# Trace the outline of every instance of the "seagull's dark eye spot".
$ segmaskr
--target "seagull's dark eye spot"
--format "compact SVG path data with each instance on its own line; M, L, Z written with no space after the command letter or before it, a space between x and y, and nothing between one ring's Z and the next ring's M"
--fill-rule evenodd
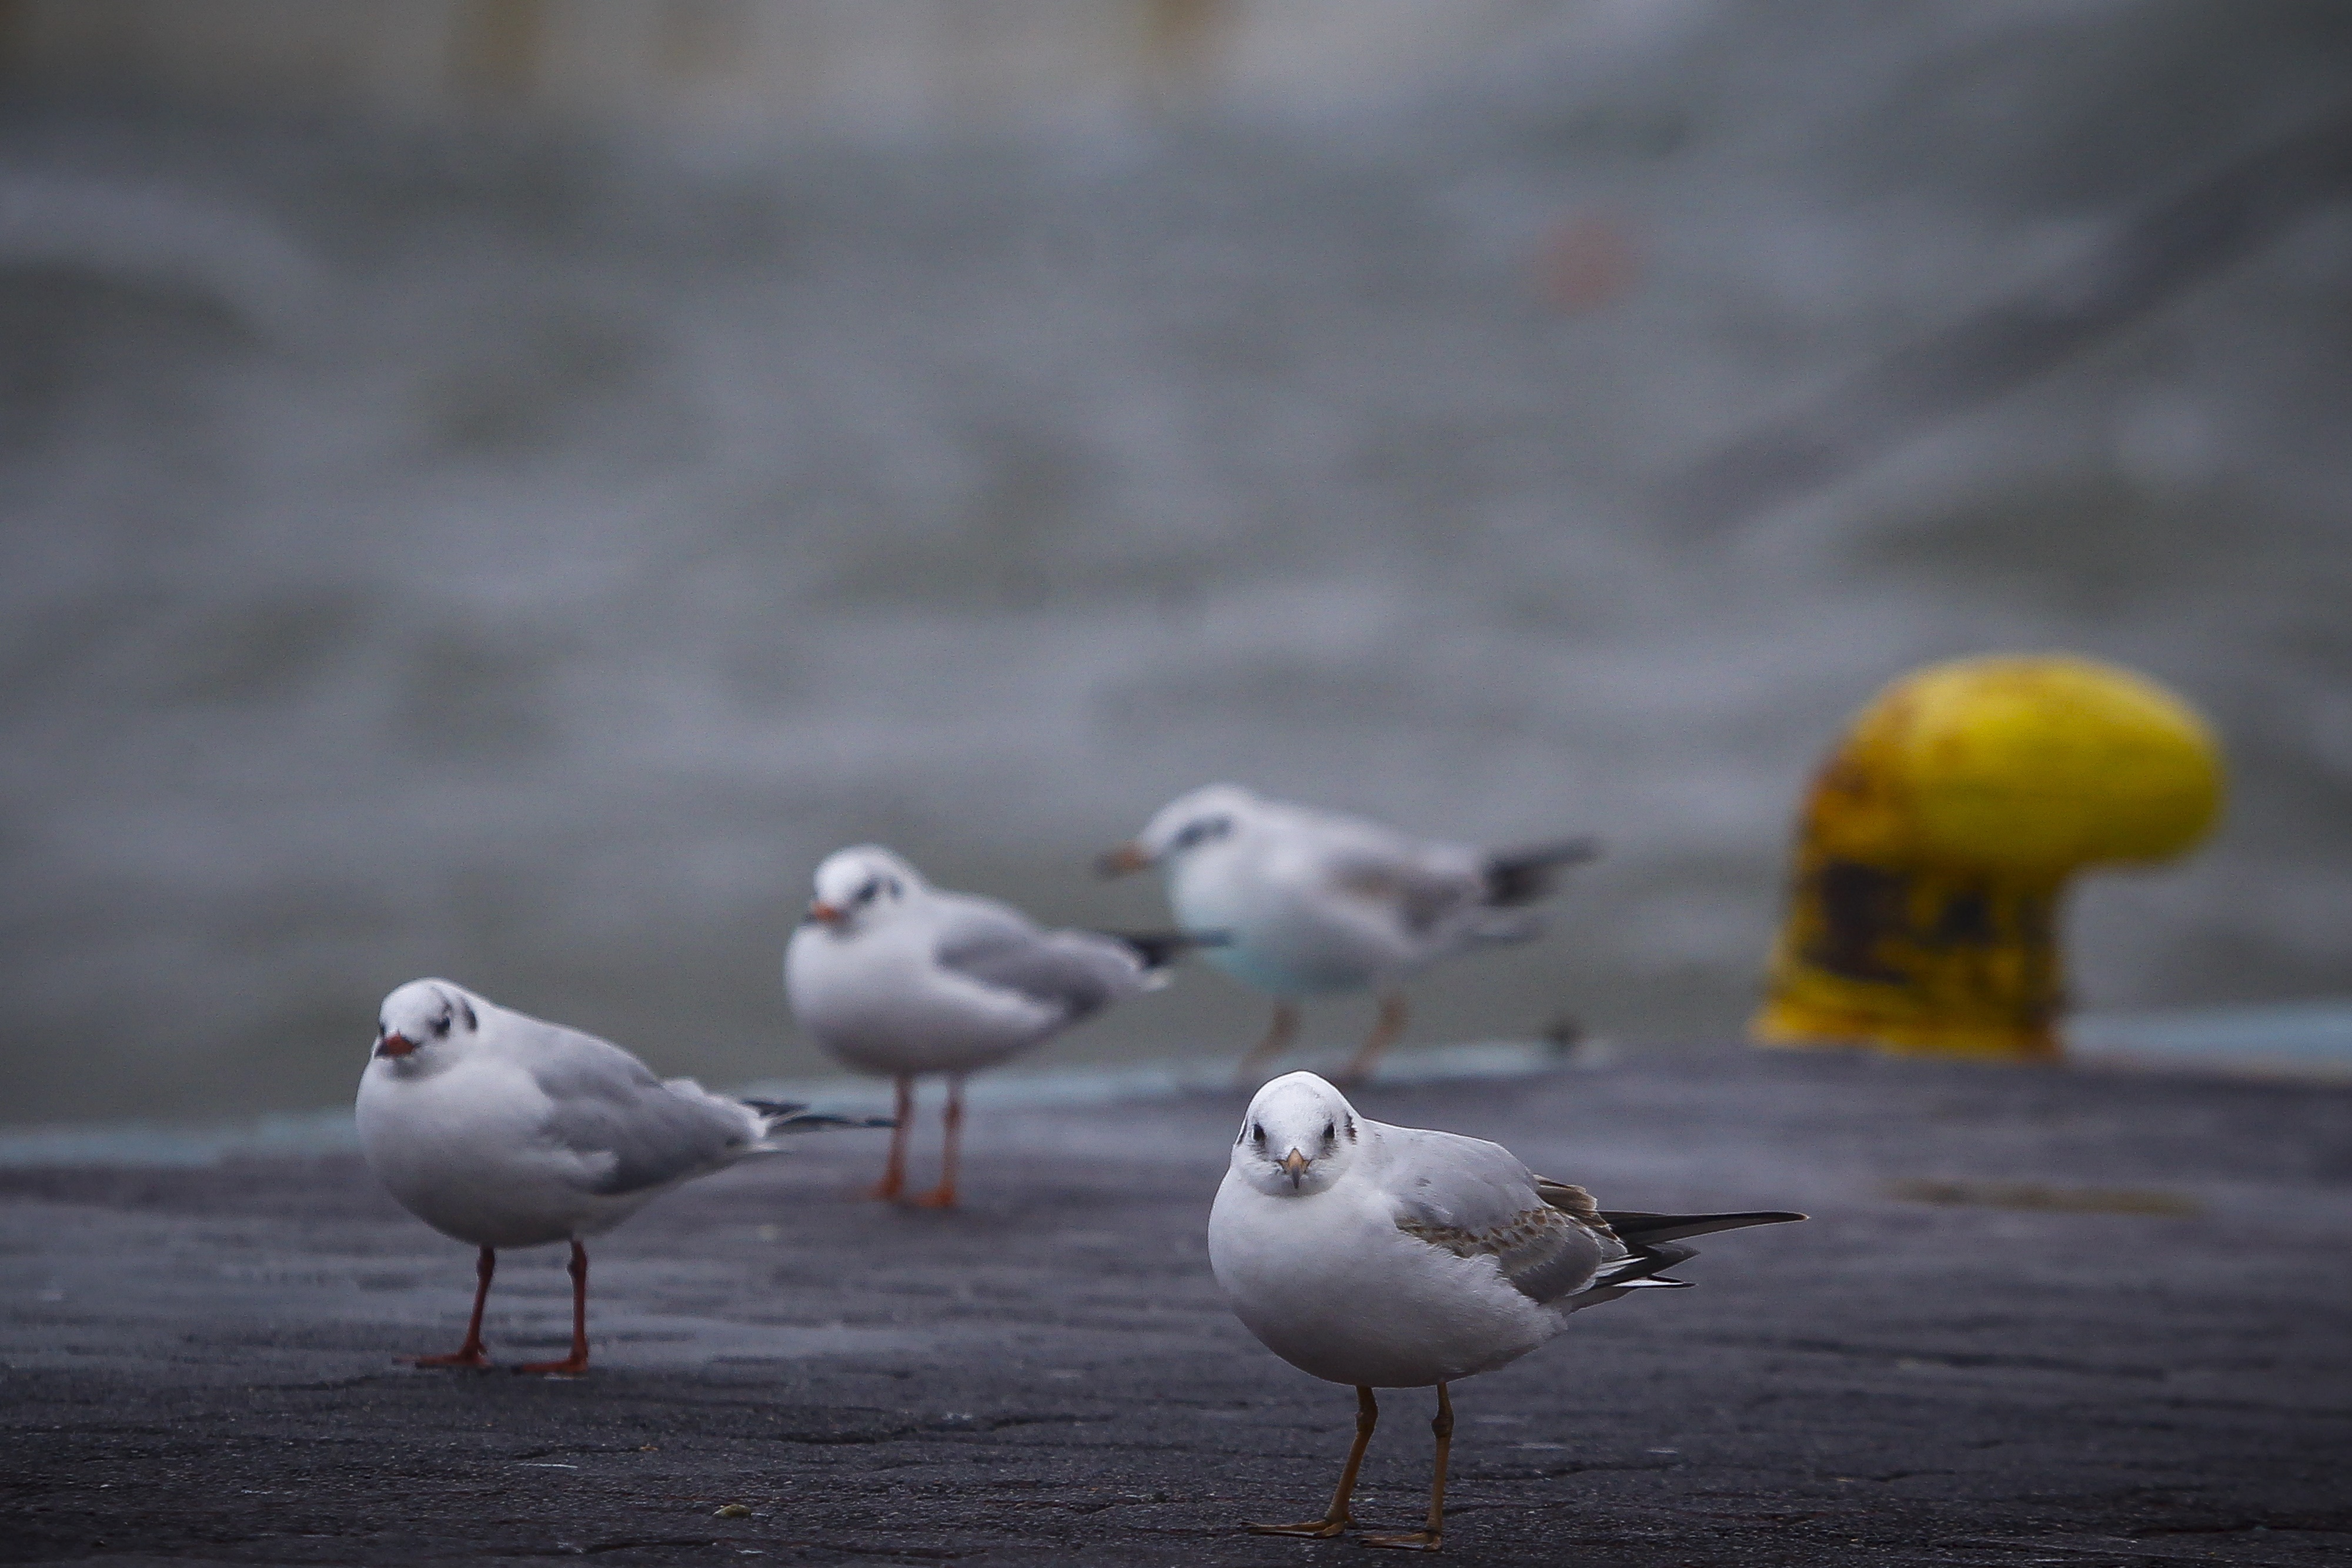
M1251 1135L1254 1142L1262 1146L1266 1142L1266 1134L1262 1124L1253 1123L1251 1128Z
M433 1034L436 1039L447 1037L451 1027L451 1015L444 1014L433 1021L431 1029Z
M1177 833L1172 841L1172 847L1179 850L1188 849L1229 831L1232 824L1229 818L1220 816L1200 819L1189 823Z
M870 879L859 888L854 897L853 902L857 904L862 904L871 902L877 895L879 890L879 883L877 879Z
M1327 1147L1336 1144L1336 1124L1328 1120L1321 1135L1323 1143Z

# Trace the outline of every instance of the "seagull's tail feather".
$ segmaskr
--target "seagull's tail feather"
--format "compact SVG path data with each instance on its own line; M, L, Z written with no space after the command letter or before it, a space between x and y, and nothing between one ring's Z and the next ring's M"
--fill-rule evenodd
M888 1128L896 1125L894 1119L887 1117L852 1117L813 1112L803 1104L746 1098L739 1102L761 1116L765 1136L772 1137L781 1134L795 1134L834 1128Z
M1716 1232L1761 1225L1801 1221L1808 1216L1790 1211L1763 1211L1693 1215L1664 1215L1636 1211L1599 1211L1599 1218L1628 1245L1639 1248Z
M1484 903L1494 907L1508 907L1530 903L1551 893L1560 873L1569 867L1595 858L1600 852L1598 841L1593 837L1584 836L1544 845L1492 852L1483 867L1486 887Z
M1663 1271L1697 1256L1696 1249L1669 1243L1643 1245L1635 1244L1628 1256L1602 1267L1595 1278L1596 1286L1634 1288L1656 1284L1681 1285L1688 1282L1662 1280Z
M1692 1281L1667 1278L1663 1271L1696 1257L1696 1249L1669 1243L1647 1244L1628 1241L1629 1254L1601 1266L1588 1287L1565 1300L1570 1312L1612 1301L1636 1289L1688 1288Z
M1220 931L1200 932L1174 931L1138 932L1105 931L1097 933L1130 949L1147 972L1166 968L1185 952L1197 948L1229 945L1233 939L1230 933Z
M1666 1277L1664 1271L1696 1257L1696 1249L1678 1244L1679 1239L1751 1226L1802 1220L1807 1216L1784 1210L1705 1215L1663 1215L1636 1211L1601 1211L1591 1207L1591 1199L1581 1188L1538 1179L1538 1189L1548 1204L1580 1219L1605 1224L1629 1249L1625 1257L1603 1265L1590 1287L1565 1301L1571 1311L1612 1301L1635 1289L1686 1288L1693 1282Z

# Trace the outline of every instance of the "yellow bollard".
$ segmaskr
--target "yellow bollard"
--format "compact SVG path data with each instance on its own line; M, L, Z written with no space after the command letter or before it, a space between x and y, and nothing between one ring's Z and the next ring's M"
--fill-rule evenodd
M2162 861L2186 851L2206 832L2221 807L2223 771L2218 746L2204 721L2180 699L2144 677L2078 656L2056 655L1978 657L1927 667L1888 685L1861 712L1814 779L1804 805L1789 912L1775 947L1765 1004L1750 1025L1756 1042L1773 1046L1873 1045L1887 1051L2015 1061L2054 1060L2060 1050L2054 1024L2063 998L2057 915L2067 879L2088 865Z

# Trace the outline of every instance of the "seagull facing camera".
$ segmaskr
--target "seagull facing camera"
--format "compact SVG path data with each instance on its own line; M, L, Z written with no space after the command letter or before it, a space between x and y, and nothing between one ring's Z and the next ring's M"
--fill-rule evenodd
M1425 1528L1408 1534L1366 1536L1364 1545L1434 1551L1440 1546L1453 1414L1447 1385L1527 1355L1565 1328L1572 1312L1643 1290L1684 1286L1663 1272L1696 1256L1680 1238L1805 1218L1785 1211L1674 1216L1599 1209L1585 1189L1537 1176L1500 1145L1448 1133L1389 1125L1362 1117L1338 1089L1310 1072L1293 1072L1264 1085L1248 1108L1212 1211L1208 1237L1212 1270L1240 1320L1270 1350L1310 1375L1357 1388L1357 1437L1325 1515L1295 1524L1252 1524L1255 1532L1328 1539L1347 1530L1355 1479L1379 1416L1374 1388L1435 1386L1437 1452Z
M1362 1134L1353 1109L1333 1089L1327 1096L1290 1095L1276 1097L1254 1110L1237 1136L1233 1172L1260 1192L1274 1197L1310 1196L1326 1191L1350 1169Z

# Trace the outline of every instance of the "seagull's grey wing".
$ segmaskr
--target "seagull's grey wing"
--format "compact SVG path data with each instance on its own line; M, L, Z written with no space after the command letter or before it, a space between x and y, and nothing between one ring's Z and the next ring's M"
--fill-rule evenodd
M742 1107L705 1093L684 1080L675 1086L660 1081L631 1054L596 1037L547 1024L547 1035L527 1057L528 1071L552 1104L541 1131L552 1144L580 1157L589 1173L588 1187L602 1196L618 1196L668 1185L730 1163L759 1143L759 1134Z
M1065 1023L1082 1019L1115 999L1144 988L1149 983L1136 952L1118 939L1081 931L1042 931L1024 918L982 905L971 911L958 910L943 928L935 956L940 967L988 986L1017 993L1034 1002L1058 1009Z
M1475 852L1455 845L1419 842L1380 826L1350 821L1334 825L1322 848L1329 884L1341 892L1387 907L1402 930L1413 937L1425 937L1453 917L1475 909L1485 900L1486 885Z
M1581 1289L1625 1249L1580 1212L1557 1206L1543 1187L1580 1194L1580 1190L1539 1183L1516 1157L1497 1145L1433 1131L1381 1127L1380 1135L1388 1157L1386 1180L1395 1202L1395 1224L1404 1233L1460 1257L1493 1256L1506 1281L1534 1301L1549 1304Z

